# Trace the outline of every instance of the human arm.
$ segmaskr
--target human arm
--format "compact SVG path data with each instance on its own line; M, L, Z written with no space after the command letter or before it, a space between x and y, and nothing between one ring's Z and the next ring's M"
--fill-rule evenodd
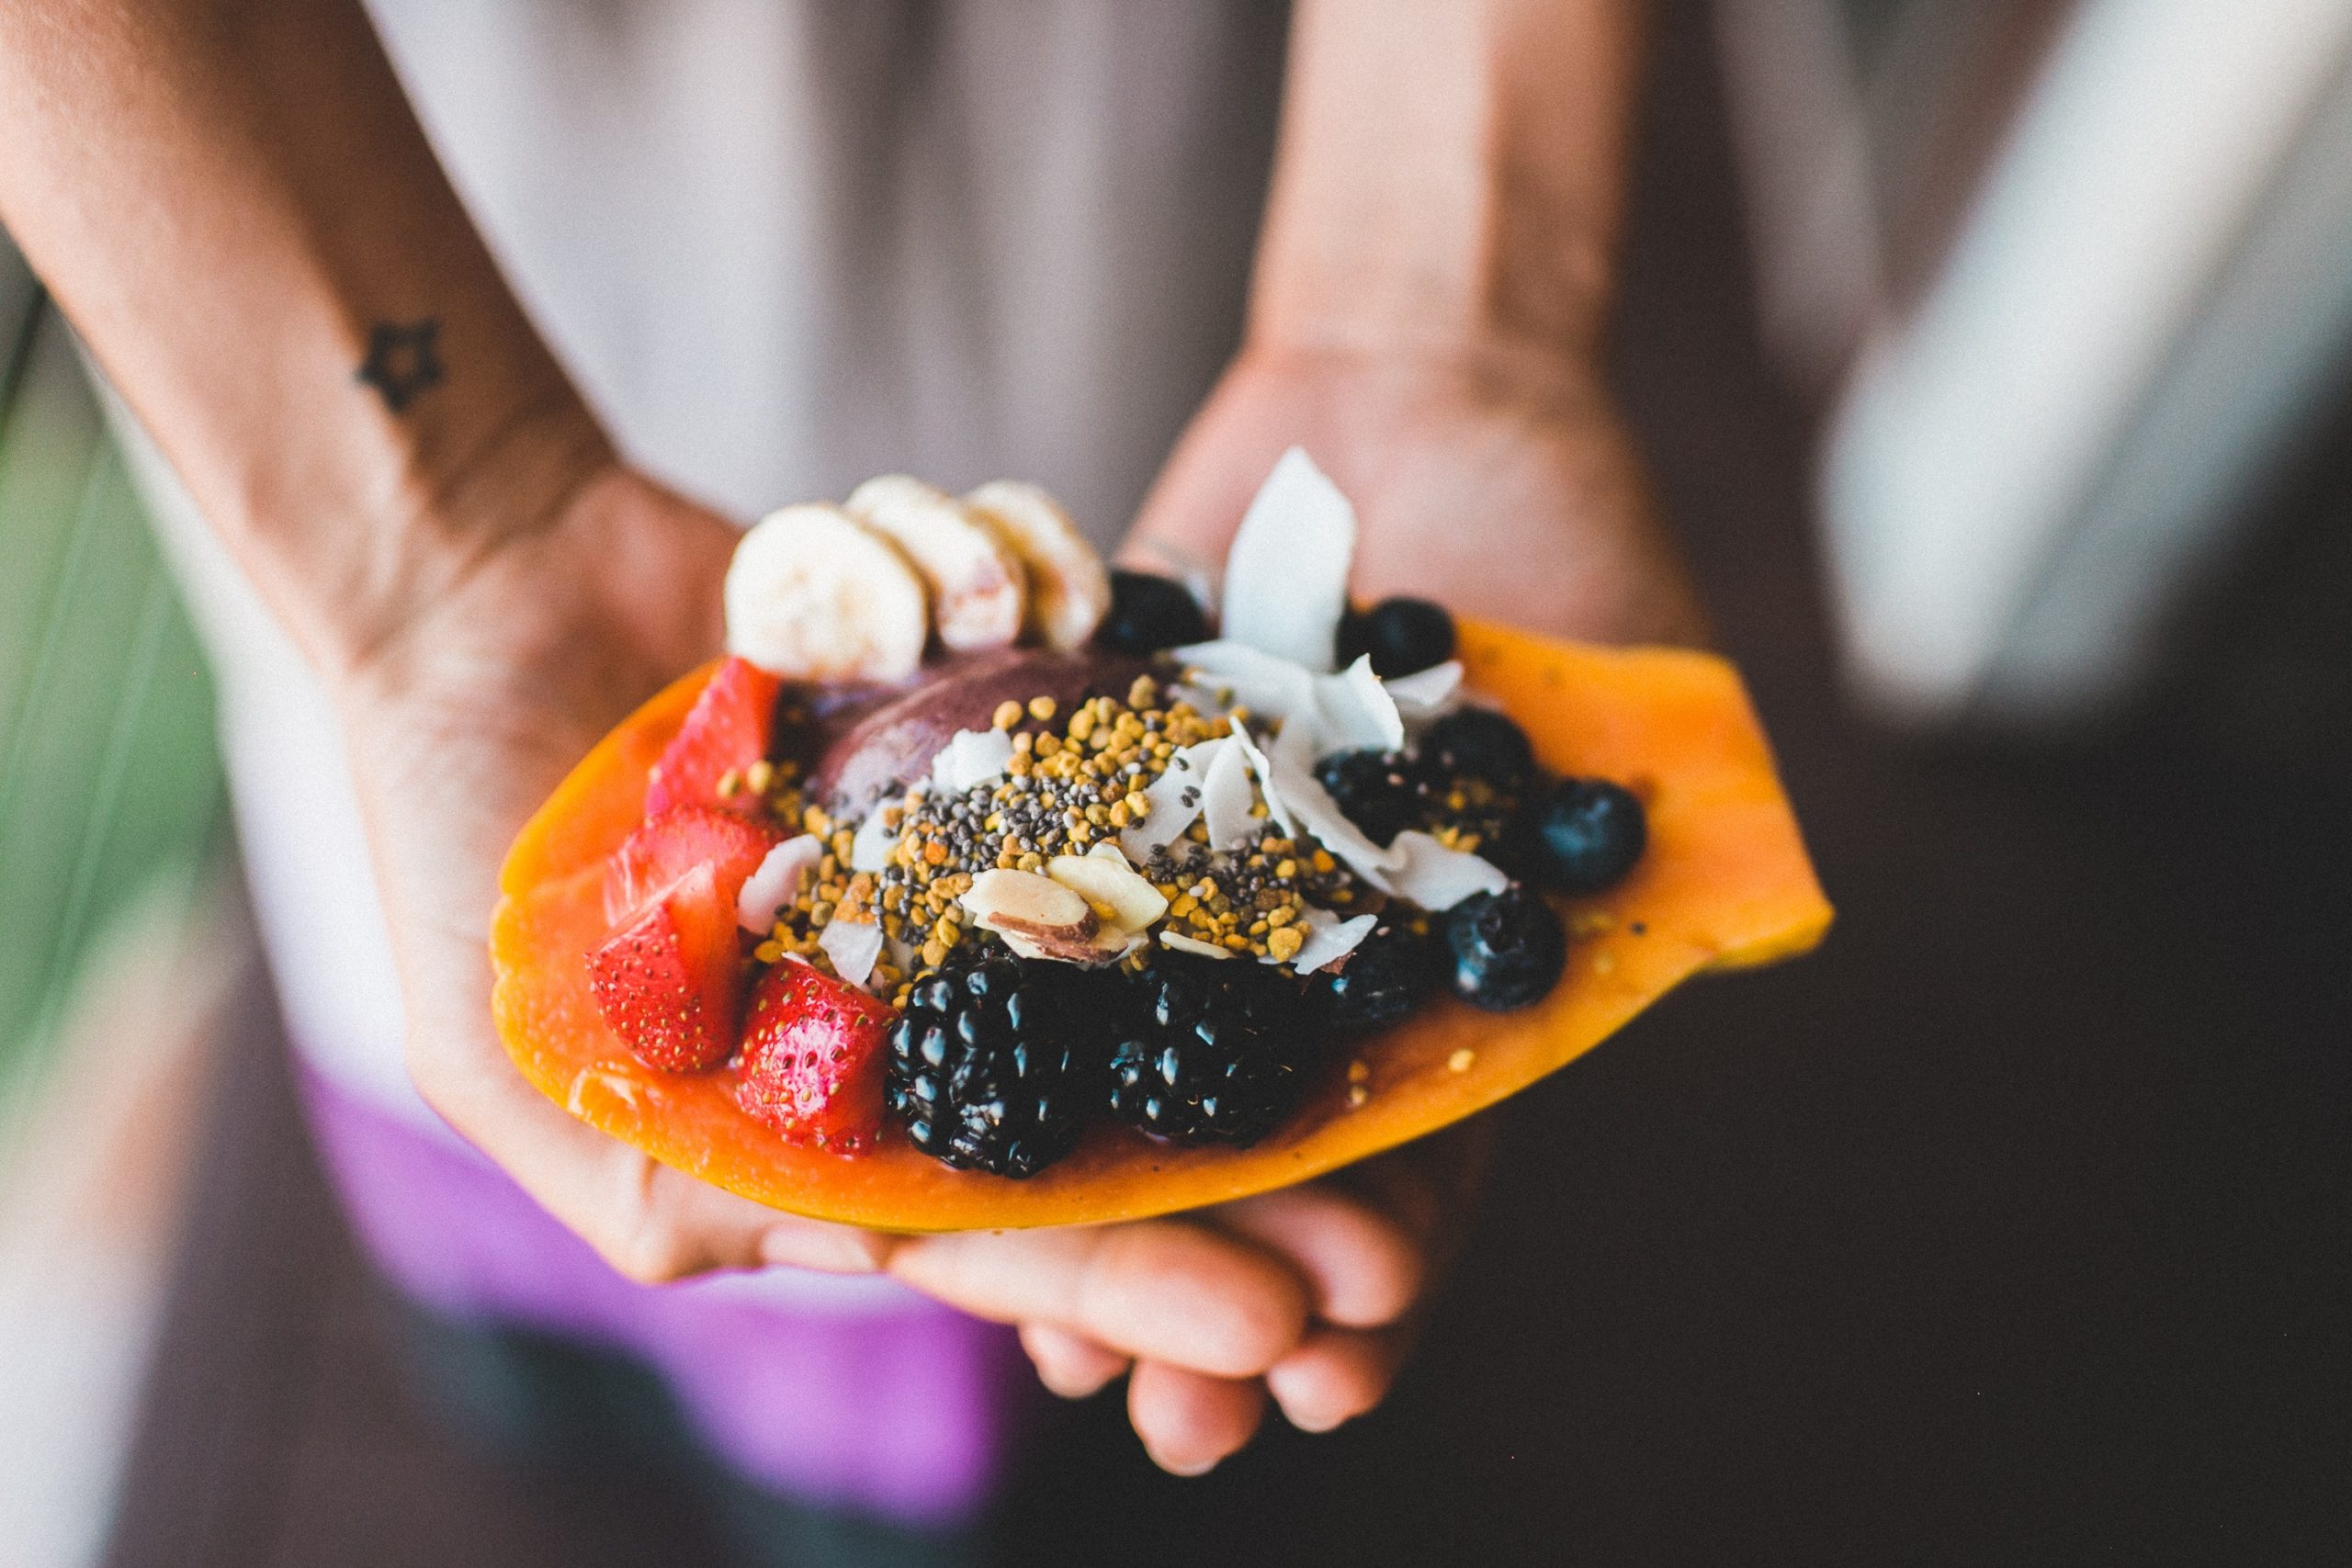
M1608 387L1601 358L1611 308L1642 42L1638 0L1480 0L1436 7L1408 0L1304 0L1297 9L1280 148L1242 349L1173 454L1138 518L1134 548L1144 561L1162 546L1195 561L1220 560L1250 494L1284 447L1303 444L1357 503L1362 527L1355 587L1359 598L1409 592L1534 629L1618 640L1692 638L1702 624Z
M1303 0L1296 10L1279 152L1242 348L1172 455L1144 506L1126 553L1143 567L1221 560L1250 494L1285 447L1303 445L1354 501L1360 520L1354 596L1414 593L1463 612L1555 634L1615 641L1697 639L1704 622L1651 501L1637 454L1609 392L1600 355L1612 301L1641 39L1634 0L1474 0L1441 6L1399 0ZM1384 1396L1409 1342L1409 1322L1366 1330L1323 1324L1267 1379L1279 1393L1294 1368L1314 1367L1318 1399L1341 1389L1366 1409ZM1252 1390L1162 1372L1153 1382L1187 1381L1237 1447L1258 1419ZM1100 1376L1119 1360L1055 1338L1032 1353ZM1458 1233L1475 1160L1441 1187L1454 1205L1431 1234Z
M718 579L736 536L727 524L624 464L526 321L435 164L358 6L345 0L31 0L0 9L0 211L55 297L325 682L348 743L401 982L412 1076L440 1113L624 1272L647 1281L762 1262L897 1274L942 1299L1046 1333L1057 1324L1155 1365L1254 1376L1295 1348L1308 1316L1392 1317L1418 1283L1419 1243L1387 1201L1290 1198L1228 1216L1014 1237L912 1243L786 1217L673 1171L567 1117L514 1072L490 1027L486 929L500 855L524 818L611 723L718 646ZM1181 1432L1186 1416L1173 1408L1148 1418Z

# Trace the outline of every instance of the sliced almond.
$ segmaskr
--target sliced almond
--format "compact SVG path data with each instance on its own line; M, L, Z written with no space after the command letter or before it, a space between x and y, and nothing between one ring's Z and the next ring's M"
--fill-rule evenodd
M1027 575L1028 596L1024 630L1055 650L1069 651L1087 643L1110 604L1110 579L1102 558L1054 497L1038 486L1012 480L995 480L971 491L964 499L968 507L997 530L1020 558Z
M831 504L811 503L781 508L746 533L736 547L723 588L729 649L764 670L790 679L822 681L897 681L913 673L920 664L927 635L923 584L908 559L893 544Z
M1082 895L1043 874L999 868L980 874L959 900L979 927L997 932L1023 955L1091 964L1102 961L1095 942L1102 923Z
M1166 946L1173 950L1221 960L1231 959L1234 955L1231 951L1220 945L1203 942L1173 931L1162 930L1159 939Z
M1113 855L1055 856L1046 863L1046 873L1051 879L1080 893L1099 918L1121 931L1130 934L1143 931L1167 912L1168 900L1148 880L1132 869L1114 851Z
M921 480L899 474L869 479L848 497L845 511L896 543L913 563L930 592L933 621L942 644L952 649L967 650L1008 646L1018 638L1026 607L1025 572L1016 553L996 532L955 498Z
M1087 944L1065 940L1042 941L1010 930L997 933L1009 948L1022 957L1069 963L1090 967L1102 967L1116 962L1145 942L1148 939L1106 929Z

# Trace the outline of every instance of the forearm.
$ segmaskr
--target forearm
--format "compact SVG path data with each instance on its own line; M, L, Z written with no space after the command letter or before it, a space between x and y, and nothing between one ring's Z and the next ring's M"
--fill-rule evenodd
M1302 0L1296 12L1281 143L1253 292L1250 337L1254 346L1348 350L1375 344L1384 352L1589 354L1596 347L1610 301L1640 49L1639 0Z
M433 158L356 0L18 0L0 12L0 215L101 364L311 657L332 670L364 657L505 536L543 525L606 452L601 434L513 299Z

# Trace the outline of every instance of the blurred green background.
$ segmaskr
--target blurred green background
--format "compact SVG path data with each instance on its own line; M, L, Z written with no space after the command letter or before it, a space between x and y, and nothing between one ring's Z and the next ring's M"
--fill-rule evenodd
M194 915L205 879L225 861L224 796L214 732L212 693L199 650L66 328L6 239L0 237L0 1150L5 1150L39 1088L74 998L94 960L135 913L139 933L168 932Z

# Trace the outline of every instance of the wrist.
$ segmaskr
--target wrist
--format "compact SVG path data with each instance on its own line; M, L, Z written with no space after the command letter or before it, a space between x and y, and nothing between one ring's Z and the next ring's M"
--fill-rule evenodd
M1541 224L1506 192L1497 191L1441 231L1376 245L1333 245L1328 238L1294 241L1297 230L1337 232L1329 219L1301 215L1269 226L1253 280L1246 333L1248 343L1271 348L1381 356L1510 375L1535 381L1582 378L1600 362L1614 296L1613 239L1592 231L1527 232Z
M1553 352L1596 357L1612 298L1631 115L1640 47L1639 7L1630 0L1467 0L1436 10L1404 0L1302 0L1296 10L1281 140L1251 297L1252 335L1282 342L1464 344L1535 356Z
M366 544L343 557L342 570L323 578L305 572L290 619L313 662L333 683L392 660L429 625L447 626L471 614L492 622L501 614L478 586L515 558L565 528L585 495L623 469L610 441L568 385L558 382L534 394L526 390L503 410L455 411L431 426L401 432L379 453L352 525ZM520 620L544 606L515 603L506 612ZM318 536L313 526L301 534L306 544Z
M552 447L517 460L501 501L494 536L479 524L467 529L483 547L457 562L386 636L328 674L331 690L346 709L376 707L512 711L543 707L616 717L663 682L717 652L724 637L720 584L738 534L725 519L664 488L599 446L594 461L566 468ZM495 503L478 495L468 505Z
M1606 366L1579 344L1487 334L1422 333L1418 335L1385 336L1361 326L1284 323L1250 332L1226 378L1277 384L1293 399L1302 395L1339 411L1354 400L1462 409L1518 410L1536 421L1615 422L1618 412Z

